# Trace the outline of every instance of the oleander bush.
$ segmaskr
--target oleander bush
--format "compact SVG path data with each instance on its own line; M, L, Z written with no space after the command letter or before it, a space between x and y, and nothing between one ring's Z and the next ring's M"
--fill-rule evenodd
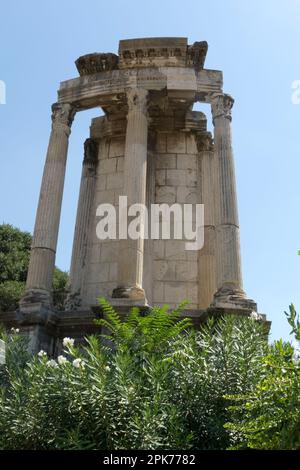
M1 367L0 430L0 449L224 449L236 443L236 431L224 427L225 423L234 421L237 411L227 408L234 403L233 396L245 396L257 388L261 381L263 359L269 352L264 326L254 318L228 317L217 320L211 320L199 331L195 331L188 319L182 317L183 305L173 312L169 312L167 307L152 309L147 315L134 308L124 322L103 298L101 302L105 315L99 322L99 335L87 337L85 346L77 347L71 338L64 338L64 353L55 359L48 357L43 351L32 357L28 356L24 337L15 331L5 337L7 348L7 364Z
M280 340L274 342L269 348L262 361L261 378L254 388L247 393L227 397L234 402L229 408L232 421L225 426L231 433L232 448L237 449L249 448L260 449L267 449L300 450L300 364L299 360L300 350L300 322L294 307L290 304L289 311L286 315L292 329L291 333L295 336L294 344Z
M85 346L77 347L71 338L64 338L64 353L54 360L41 350L35 357L28 354L26 338L16 330L2 336L6 344L6 364L0 367L0 449L247 449L300 449L300 377L299 354L300 326L299 319L292 304L287 317L295 337L294 344L279 340L268 346L264 326L255 315L251 318L229 316L216 320L211 320L199 331L195 331L188 319L182 317L183 305L171 313L167 308L155 308L146 315L133 308L126 321L122 321L110 305L101 299L106 318L99 320L99 335L87 337Z

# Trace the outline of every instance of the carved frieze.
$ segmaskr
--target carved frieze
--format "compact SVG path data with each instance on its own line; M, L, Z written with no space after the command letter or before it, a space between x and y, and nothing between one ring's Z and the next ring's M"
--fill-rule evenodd
M192 45L187 45L187 38L144 38L146 39L125 40L120 42L119 52L120 60L120 68L130 68L160 66L192 67L197 71L203 69L208 47L207 41L196 42Z
M205 40L200 42L196 42L192 45L189 45L187 49L187 65L189 66L193 66L197 72L198 71L202 69L203 69L207 52L208 48L208 44Z
M120 63L120 69L127 68L132 68L160 66L185 66L186 58L187 42L187 38L144 38L142 39L126 40L120 41L119 49Z
M118 69L118 63L119 59L118 55L111 53L91 53L93 54L88 54L80 57L74 62L80 75L81 76L94 74L100 72L109 71L113 70Z

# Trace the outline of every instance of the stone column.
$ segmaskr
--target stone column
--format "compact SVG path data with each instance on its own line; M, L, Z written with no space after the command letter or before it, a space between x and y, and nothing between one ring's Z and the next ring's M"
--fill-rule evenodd
M216 245L217 251L216 255L217 273L217 290L214 297L213 305L228 307L233 306L239 308L254 308L246 298L242 286L242 281L240 251L239 226L234 163L231 139L231 111L234 101L230 95L224 94L216 94L212 96L211 104L214 128L214 141L217 170L216 217Z
M145 204L146 200L146 180L147 158L147 138L148 132L147 109L147 98L148 92L144 89L133 88L128 90L127 95L128 109L125 148L124 169L124 190L123 194L127 197L128 207L133 204ZM117 298L125 298L134 301L145 301L145 293L142 286L143 270L144 240L141 238L134 240L128 238L120 241L119 262L119 279L117 288L112 292L112 297ZM128 224L131 222L128 217Z
M148 133L148 143L147 166L146 202L146 204L148 211L148 228L151 227L151 206L155 201L155 180L156 158L156 150L157 134L154 130ZM153 304L153 259L154 255L153 250L153 241L150 236L144 241L144 262L143 283L143 287L147 295L147 301L150 305Z
M209 307L213 299L214 294L216 290L216 270L215 247L215 194L216 186L215 163L213 142L211 133L207 132L197 136L197 143L199 155L199 174L201 202L204 206L204 245L198 254L198 265L199 287L198 303L200 309L205 309Z
M86 261L89 221L91 214L91 205L93 200L95 183L95 177L98 158L98 143L95 139L87 138L84 144L84 156L78 203L75 229L70 272L70 294L67 300L67 306L71 309L80 305L80 301L82 278Z
M35 225L25 294L20 303L20 307L39 302L47 306L51 306L51 297L53 273L55 262L55 258L63 192L69 136L71 131L71 126L75 113L74 109L69 103L64 104L56 103L52 107L52 129L49 142L41 187Z

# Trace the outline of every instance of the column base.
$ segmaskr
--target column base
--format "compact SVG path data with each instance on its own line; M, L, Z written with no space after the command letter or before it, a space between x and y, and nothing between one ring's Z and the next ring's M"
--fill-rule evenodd
M31 353L36 353L42 349L51 355L53 354L54 342L53 337L58 319L57 315L52 306L52 298L50 292L42 289L30 289L25 292L19 303L19 308L16 313L17 322L20 329L28 338L29 342L28 348Z
M131 286L133 287L117 287L113 290L112 295L112 299L127 299L131 301L139 301L146 302L145 292L144 289L136 286Z
M206 322L210 318L218 319L226 316L231 315L238 317L251 318L254 320L261 322L264 326L265 332L267 336L270 333L271 323L267 318L266 314L258 313L250 309L247 309L243 307L238 307L236 303L235 305L232 304L228 307L222 307L210 306L203 314L202 318L202 322Z
M52 298L50 292L42 289L28 289L25 293L21 299L19 303L20 309L20 311L25 311L29 309L32 304L36 304L36 303L44 305L46 307L51 307L52 305Z
M244 310L248 312L257 312L257 306L256 302L251 299L247 299L245 292L241 289L236 288L229 286L223 286L219 289L218 289L214 295L214 297L210 307L214 308L235 309Z

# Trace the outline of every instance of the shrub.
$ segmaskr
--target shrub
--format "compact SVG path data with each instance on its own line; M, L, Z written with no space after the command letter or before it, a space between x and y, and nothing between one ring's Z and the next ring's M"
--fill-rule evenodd
M225 449L230 443L230 432L224 429L224 423L230 419L230 412L226 408L228 403L223 394L245 393L253 389L260 379L260 359L266 353L267 344L263 327L259 322L245 318L228 317L218 320L211 320L199 331L195 331L188 319L182 318L184 304L171 314L167 308L155 308L146 314L133 309L126 320L122 321L109 304L101 299L105 318L98 322L106 334L87 337L85 346L77 348L69 338L64 340L65 352L55 360L49 358L42 352L30 359L23 355L19 356L12 351L20 347L19 335L10 335L7 346L10 355L14 360L10 360L1 372L3 382L0 406L0 449Z
M300 370L299 357L300 323L293 305L290 305L289 313L286 314L295 338L295 346L288 342L278 341L271 345L262 362L263 367L261 377L254 389L245 394L229 397L236 402L229 410L232 414L232 421L225 426L231 431L234 448L279 449L300 449Z

